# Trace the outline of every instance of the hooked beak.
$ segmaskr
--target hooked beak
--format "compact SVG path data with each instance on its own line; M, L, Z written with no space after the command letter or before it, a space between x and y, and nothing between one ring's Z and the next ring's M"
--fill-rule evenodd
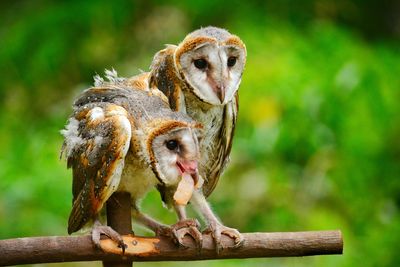
M197 161L191 160L185 160L181 161L177 161L176 163L179 170L181 174L186 173L190 174L195 184L197 184L199 180L198 170L198 166Z
M225 86L223 84L215 86L214 90L216 93L221 103L223 103L225 98Z
M221 105L224 101L225 97L225 92L226 88L224 84L221 80L217 80L210 76L207 79L208 82L214 92L217 96L221 103Z

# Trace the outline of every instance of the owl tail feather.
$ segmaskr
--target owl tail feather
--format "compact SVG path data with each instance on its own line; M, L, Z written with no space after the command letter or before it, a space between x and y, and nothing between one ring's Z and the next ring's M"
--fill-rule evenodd
M86 196L83 193L86 191L81 191L81 192L75 200L73 204L73 207L69 217L68 224L68 234L71 234L81 229L90 219L94 218L96 214L93 210L94 210L91 206L91 201L88 201Z

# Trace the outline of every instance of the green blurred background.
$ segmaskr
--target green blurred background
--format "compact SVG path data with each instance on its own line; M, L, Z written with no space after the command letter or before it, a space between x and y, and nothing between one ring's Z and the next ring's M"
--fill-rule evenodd
M344 234L344 255L295 258L232 260L190 263L198 266L399 266L400 222L400 5L398 1L347 1L343 0L269 1L139 1L44 1L1 2L0 6L0 239L27 236L66 235L66 225L71 203L71 173L58 157L62 140L60 133L71 110L72 98L92 83L92 76L114 66L121 76L131 76L149 68L154 53L169 43L176 44L189 32L201 26L213 25L226 28L241 37L248 49L248 60L241 87L239 120L230 165L210 199L214 209L226 225L238 228L243 232L341 229ZM159 195L152 191L143 203L144 210L168 223L174 222L173 214L162 208ZM137 263L136 266L186 266L187 263ZM64 266L100 266L100 263L69 263ZM140 234L150 234L136 225Z

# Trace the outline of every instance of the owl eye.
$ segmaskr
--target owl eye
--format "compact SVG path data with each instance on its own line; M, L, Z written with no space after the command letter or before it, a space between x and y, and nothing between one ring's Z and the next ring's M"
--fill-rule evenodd
M195 67L201 70L203 70L207 68L208 64L206 60L204 59L198 59L194 60L194 63Z
M178 142L175 140L170 140L166 142L166 147L170 150L176 150L178 147Z
M233 56L232 56L228 58L227 65L228 67L232 67L236 64L237 58Z

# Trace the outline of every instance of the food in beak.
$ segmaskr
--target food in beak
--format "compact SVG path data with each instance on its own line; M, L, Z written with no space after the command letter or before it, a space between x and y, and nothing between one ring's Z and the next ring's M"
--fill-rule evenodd
M197 165L197 161L182 161L176 163L180 171L182 176L175 193L173 198L178 205L186 205L191 198L194 190L198 189L202 186L204 181L202 177L198 173Z
M191 198L195 187L195 183L191 175L185 172L184 174L183 172L182 178L178 185L177 189L173 197L175 201L178 205L186 205L189 201Z

